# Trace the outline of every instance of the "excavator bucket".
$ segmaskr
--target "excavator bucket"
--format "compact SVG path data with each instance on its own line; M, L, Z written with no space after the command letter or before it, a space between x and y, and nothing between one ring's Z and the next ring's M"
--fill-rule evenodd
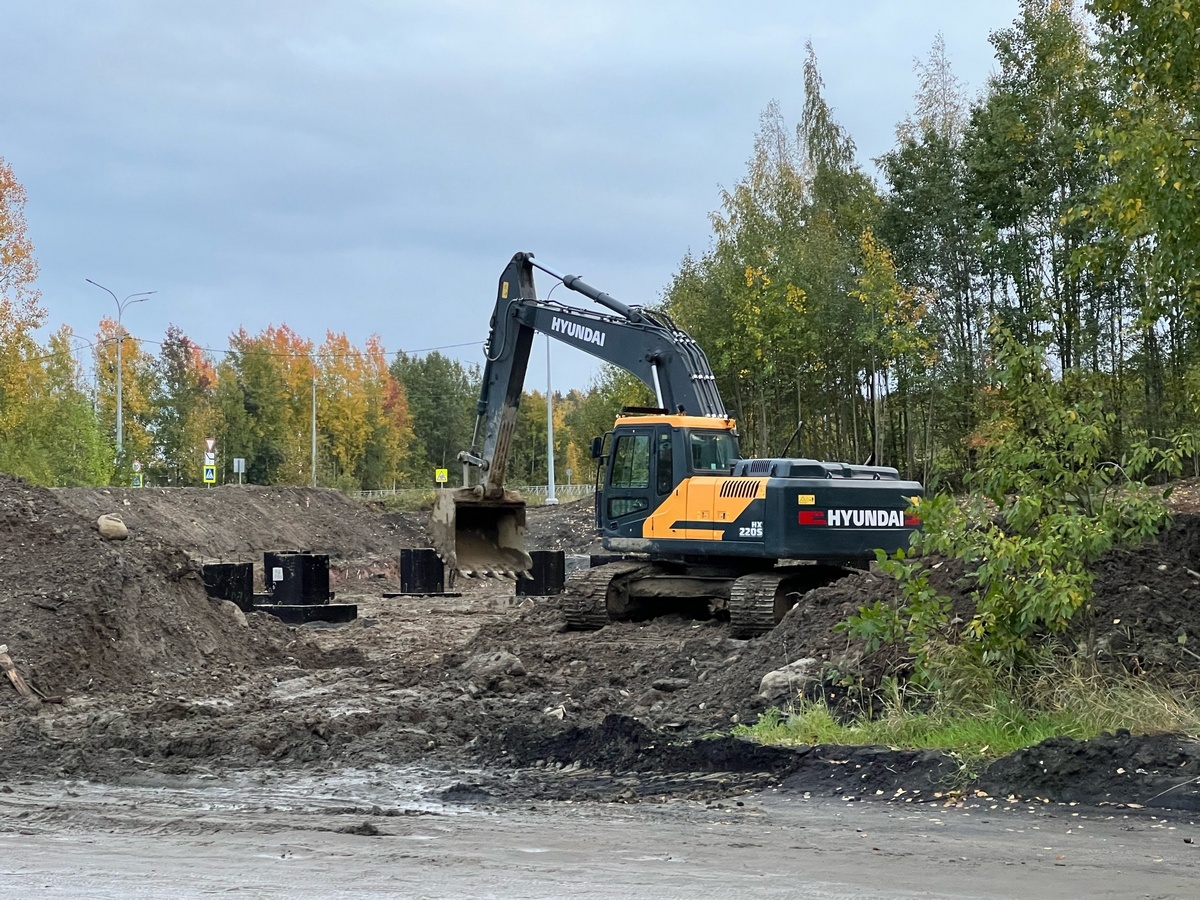
M436 551L452 575L516 578L529 571L532 561L525 548L526 503L516 491L505 491L502 498L494 500L481 499L472 489L439 490L431 518L431 535Z

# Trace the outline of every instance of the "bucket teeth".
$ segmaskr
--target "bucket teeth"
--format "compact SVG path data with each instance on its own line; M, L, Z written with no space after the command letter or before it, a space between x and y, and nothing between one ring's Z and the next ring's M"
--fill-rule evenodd
M450 573L472 578L494 578L500 580L513 580L530 565L530 558L524 547L525 503L516 492L506 491L501 499L486 499L468 488L438 493L431 516L431 541Z

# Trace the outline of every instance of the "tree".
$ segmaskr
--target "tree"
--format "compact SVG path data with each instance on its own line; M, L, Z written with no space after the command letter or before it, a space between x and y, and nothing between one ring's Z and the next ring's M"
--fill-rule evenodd
M29 421L29 385L39 353L33 334L46 318L35 285L38 270L32 243L28 236L24 214L26 194L9 165L0 157L0 470L17 471L22 467L17 461L23 454L23 428Z
M806 423L799 452L841 458L864 458L869 419L864 404L868 351L861 341L862 303L853 296L862 264L861 235L878 220L879 198L873 184L854 161L855 145L823 97L823 84L811 45L804 64L805 100L800 122L790 134L776 103L763 112L745 177L721 196L721 210L712 214L714 247L701 258L686 257L667 293L666 310L706 349L724 398L741 425L745 452L769 456L786 441L799 419Z
M246 459L247 481L258 484L307 484L312 480L311 440L312 385L317 376L313 353L313 343L302 339L285 325L268 327L259 336L251 336L242 329L230 337L231 349L218 368L217 400L224 426L219 445L225 461L238 456Z
M1125 329L1131 333L1131 367L1136 374L1127 387L1130 405L1142 404L1140 427L1154 435L1195 427L1197 415L1193 389L1200 374L1200 316L1195 299L1200 291L1200 217L1197 213L1200 185L1200 53L1197 44L1198 0L1092 0L1089 5L1099 24L1099 54L1109 78L1108 90L1117 98L1114 115L1103 135L1107 143L1099 159L1109 177L1094 203L1079 205L1080 218L1117 235L1098 258L1118 259L1112 281L1126 288L1132 302ZM1124 349L1124 333L1112 343Z
M1123 103L1108 131L1111 147L1102 158L1115 175L1101 199L1102 210L1130 240L1153 237L1153 251L1148 283L1152 296L1170 292L1192 294L1200 281L1200 218L1196 214L1200 177L1200 49L1197 39L1197 24L1200 20L1200 0L1091 0L1089 6L1101 27L1100 50L1113 75L1114 86Z
M206 439L217 435L221 422L215 403L217 370L201 348L184 335L178 327L172 325L168 329L155 364L156 372L154 407L155 460L151 472L152 479L175 485L196 485L201 483L201 461Z
M967 122L968 100L946 57L945 43L939 35L926 62L915 65L920 81L913 114L897 128L898 145L879 160L888 187L878 228L878 235L892 252L898 281L917 291L927 306L921 334L933 350L924 392L926 460L938 457L937 469L958 479L969 468L968 439L977 426L976 395L982 384L982 363L988 324L980 278L982 263L978 252L982 223L978 207L969 197L968 174L963 154L963 135Z
M911 371L919 367L929 347L918 329L925 312L916 291L902 287L898 282L891 254L876 238L870 229L861 236L862 263L855 290L851 292L864 306L858 338L867 349L868 385L872 405L873 437L872 457L881 465L886 459L884 444L884 396L890 384L890 372L894 369L898 373L901 398L907 393ZM906 447L905 460L912 466L911 451ZM893 433L907 433L906 429L893 427Z
M317 350L318 382L317 416L322 455L330 469L329 483L335 484L348 483L361 460L372 431L368 417L368 375L366 363L361 352L350 345L346 335L328 332L325 343Z
M73 334L65 324L51 336L41 361L42 373L30 398L30 420L24 431L28 439L28 470L22 473L31 480L50 486L93 486L107 482L111 474L112 460L111 449L97 420L92 400L84 383L82 368L75 358L71 343Z
M458 484L462 476L456 462L458 452L470 449L476 416L475 407L480 387L480 376L477 369L465 367L458 361L433 351L423 357L410 356L400 353L390 367L391 374L404 389L412 428L412 445L408 457L408 477L418 484L429 484L435 468L448 468L452 484Z
M153 436L152 429L155 416L154 397L158 390L154 359L142 349L140 341L126 334L116 320L106 317L100 320L94 352L96 371L97 409L103 423L112 423L111 442L115 462L112 474L115 483L127 483L133 461L148 463L152 457ZM119 459L116 455L116 387L118 374L121 378L124 452ZM121 365L118 373L118 342L121 343Z
M969 171L968 192L985 212L984 259L998 313L1006 325L1027 342L1037 341L1040 323L1048 320L1059 365L1064 369L1099 364L1101 328L1114 324L1096 321L1097 301L1108 287L1089 278L1088 270L1075 265L1077 253L1090 242L1090 225L1070 214L1076 205L1090 201L1102 183L1096 134L1111 118L1103 94L1100 75L1082 23L1071 0L1022 0L1020 16L1011 27L991 34L1000 68L990 81L986 98L973 111L964 146Z
M394 486L404 473L413 442L413 430L405 388L390 371L383 346L377 337L368 338L364 359L371 373L367 385L367 414L370 431L363 455L356 469L356 476L364 489L381 489Z

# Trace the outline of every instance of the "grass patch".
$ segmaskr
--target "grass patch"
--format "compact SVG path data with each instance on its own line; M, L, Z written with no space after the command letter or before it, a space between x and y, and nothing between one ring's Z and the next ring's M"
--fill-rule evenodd
M999 676L993 671L961 665L944 670L937 689L918 692L891 684L876 712L849 718L836 714L823 700L799 700L788 710L769 709L755 724L737 728L734 733L768 745L879 745L902 749L930 749L950 752L968 765L998 758L1051 737L1066 736L1082 740L1123 728L1136 734L1177 733L1200 736L1200 708L1195 691L1174 689L1135 676L1102 674L1075 657L1063 659L1049 654L1022 675Z

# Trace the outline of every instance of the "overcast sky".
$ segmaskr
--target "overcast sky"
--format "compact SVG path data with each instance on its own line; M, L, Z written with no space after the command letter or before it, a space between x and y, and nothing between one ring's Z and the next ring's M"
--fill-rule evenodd
M982 88L995 63L987 35L1017 17L1018 0L892 0L757 2L571 0L376 0L176 3L146 0L6 0L0 7L0 152L28 191L27 220L41 268L39 284L51 327L65 322L87 338L116 306L88 277L123 296L154 289L156 296L127 310L123 323L134 336L157 342L172 322L201 345L225 350L230 332L284 323L320 344L329 329L358 343L377 332L389 351L438 348L467 361L479 361L500 272L514 251L529 250L559 272L575 273L629 304L655 302L688 249L701 254L709 245L709 213L744 172L761 112L773 98L793 125L802 111L804 42L812 40L830 105L855 140L864 164L890 148L916 88L913 59L924 59L940 30L956 73L973 92ZM585 386L597 367L588 356L555 344L554 387ZM534 363L529 387L544 387L544 364ZM588 303L560 289L554 299Z

